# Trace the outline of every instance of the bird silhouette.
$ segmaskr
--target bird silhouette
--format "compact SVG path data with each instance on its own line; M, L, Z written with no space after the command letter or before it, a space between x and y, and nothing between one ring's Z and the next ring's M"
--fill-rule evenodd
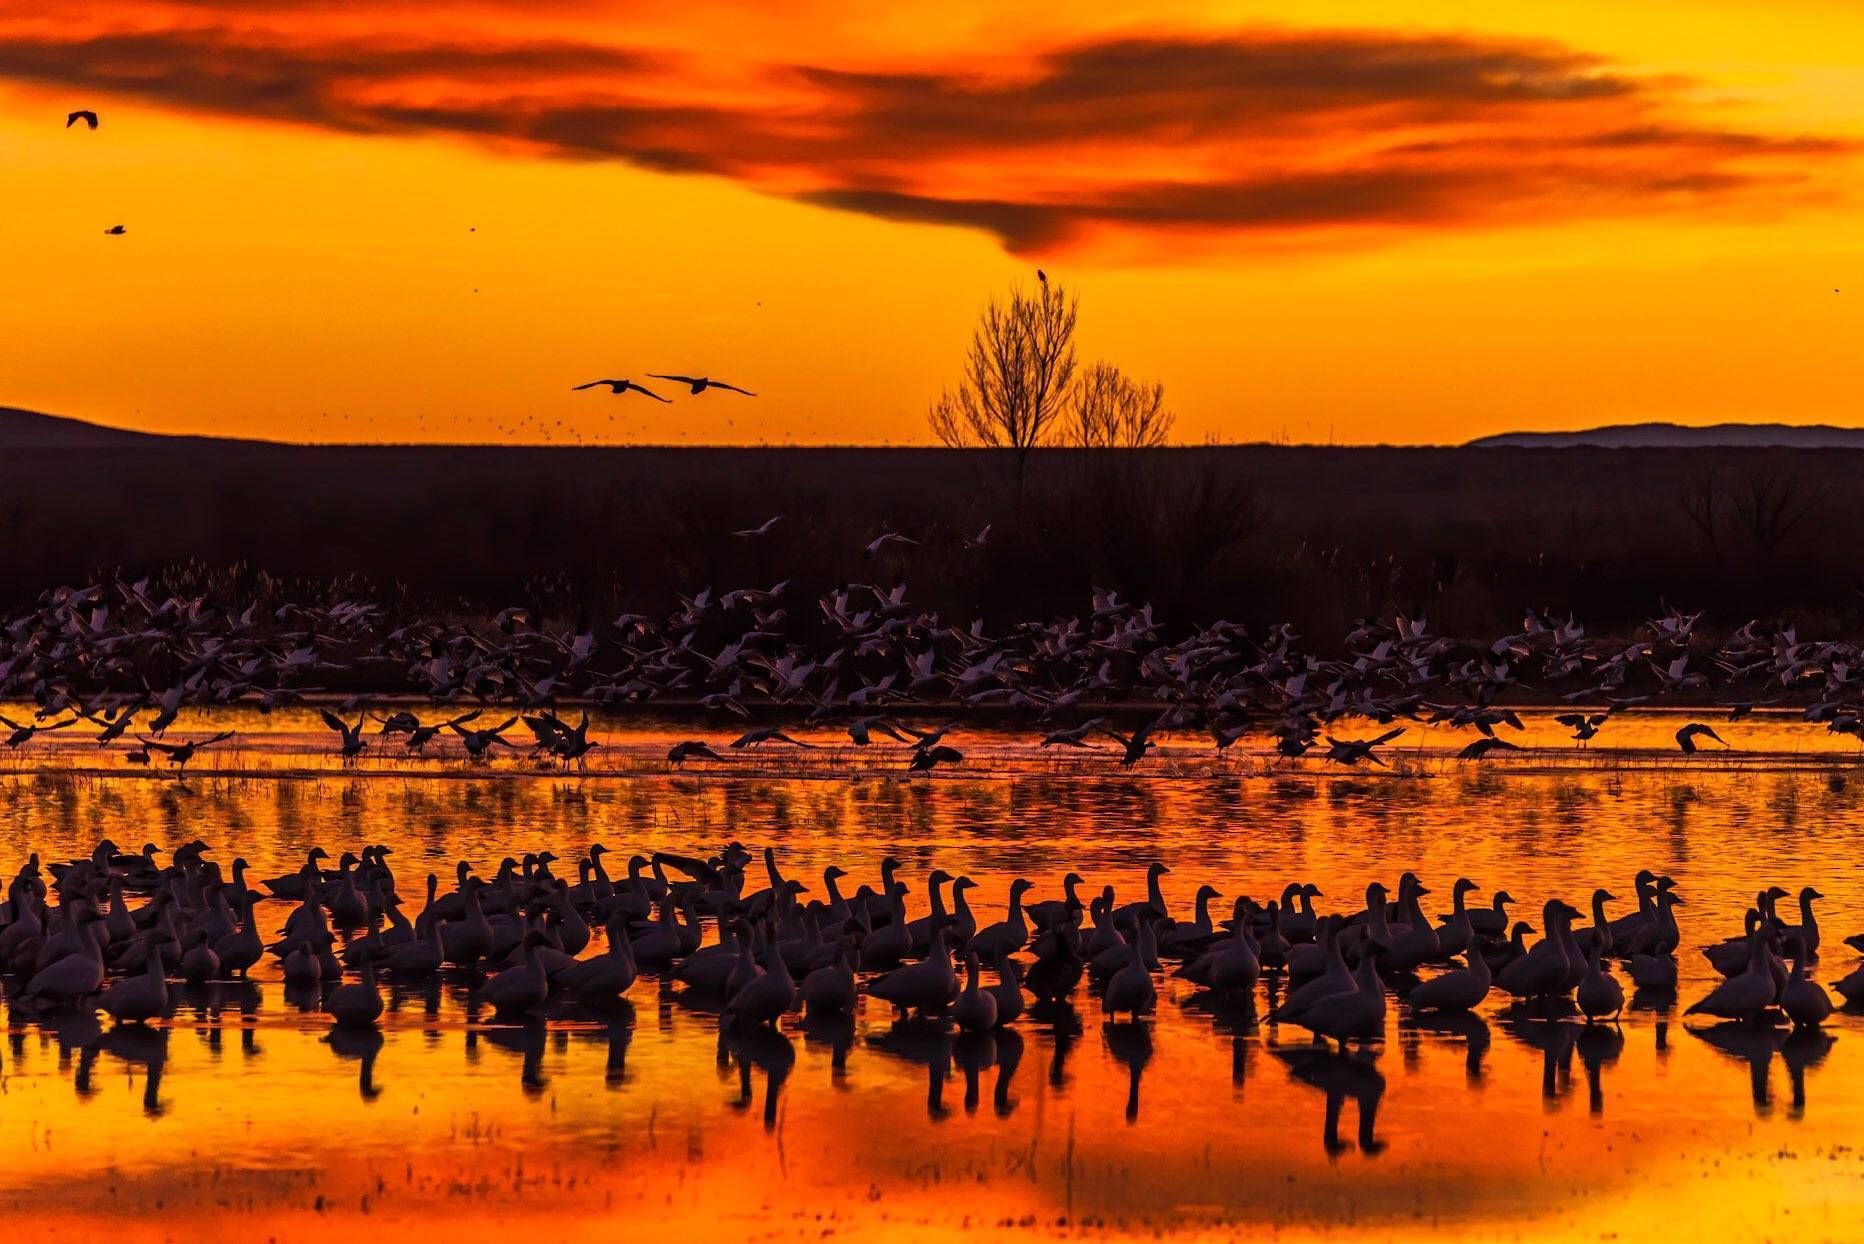
M606 386L610 389L611 395L623 395L629 392L637 392L661 402L670 404L670 400L627 379L604 379L571 387L573 392Z
M663 379L687 385L692 395L698 395L713 388L731 391L747 396L756 397L755 393L737 386L705 377L693 377L675 374L649 373L652 378Z
M1725 747L1729 746L1710 726L1700 723L1689 723L1676 732L1675 739L1682 752L1686 754L1695 754L1698 750L1697 738L1702 737L1712 739Z
M98 115L93 110L76 110L67 114L66 128L68 129L78 122L83 121L89 130L97 130L99 123Z

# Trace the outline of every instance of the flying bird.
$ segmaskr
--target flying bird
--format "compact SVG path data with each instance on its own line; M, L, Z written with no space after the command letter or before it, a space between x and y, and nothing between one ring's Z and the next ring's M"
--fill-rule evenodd
M992 528L992 524L987 524L974 536L964 536L964 547L971 549L984 548L988 542Z
M226 731L205 739L191 741L180 744L168 744L141 737L142 749L130 751L126 758L131 763L148 763L150 749L160 752L167 756L171 765L177 769L178 775L185 771L185 767L198 751L225 741L234 737L234 732Z
M894 545L917 547L920 542L895 532L886 532L869 543L865 549L865 557L872 558Z
M118 224L108 228L103 231L106 236L118 236L126 234L127 230L125 225Z
M757 527L739 530L735 530L732 535L743 538L758 538L767 534L783 519L784 515L778 514L769 518Z
M1686 754L1694 754L1698 751L1697 738L1706 737L1720 743L1725 747L1729 746L1710 726L1700 723L1689 723L1677 731L1675 737L1680 750Z
M675 744L668 752L668 761L676 766L682 765L685 761L696 757L714 761L723 761L722 757L702 741L686 740Z
M698 395L710 388L726 390L754 397L755 393L731 384L702 377L695 377L673 374L649 373L652 378L662 379L684 384L689 386L691 395Z
M1498 750L1522 750L1519 745L1507 740L1492 736L1484 736L1473 741L1459 751L1459 758L1465 760L1479 761L1492 752Z
M83 121L91 131L97 129L99 122L97 114L90 110L77 110L69 113L67 117L66 128L70 128L79 121Z
M605 386L609 388L612 395L623 395L631 391L638 392L658 401L670 404L670 400L628 379L603 379L571 387L574 392Z

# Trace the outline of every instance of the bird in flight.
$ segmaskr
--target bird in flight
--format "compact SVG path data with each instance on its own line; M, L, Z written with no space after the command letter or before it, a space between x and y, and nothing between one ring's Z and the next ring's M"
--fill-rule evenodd
M895 532L886 532L868 544L865 549L865 557L872 558L893 546L908 546L917 547L920 542Z
M126 234L127 231L126 226L119 224L110 227L104 230L105 235L110 236L118 236Z
M573 386L572 391L580 391L608 385L612 395L622 395L631 391L641 393L655 400L670 404L670 400L628 379L605 379Z
M704 377L694 377L672 374L649 373L651 377L688 385L692 395L700 395L709 388L722 389L753 397L757 394L734 385Z
M67 118L66 127L68 129L78 122L83 121L91 131L97 129L99 122L97 114L90 110L77 110L69 113Z
M1728 744L1710 727L1701 723L1689 723L1677 731L1675 737L1681 751L1686 754L1694 754L1698 751L1697 737L1704 737L1712 739L1727 748Z
M743 538L757 538L768 534L782 519L784 515L778 514L766 520L760 525L754 528L735 530L732 535Z

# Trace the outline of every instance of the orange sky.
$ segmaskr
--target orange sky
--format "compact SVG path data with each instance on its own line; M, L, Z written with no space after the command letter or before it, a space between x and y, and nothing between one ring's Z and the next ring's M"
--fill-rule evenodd
M1037 4L702 0L333 4L317 0L19 0L0 9L0 402L148 429L307 439L812 442L925 440L924 405L952 378L979 303L1042 265L1082 293L1082 351L1165 383L1182 440L1456 441L1493 431L1646 419L1864 423L1864 232L1858 228L1864 100L1864 9L1842 1L1556 0L1530 6L1387 2ZM716 392L670 404L568 391L578 381L654 371L708 373L758 391L755 401ZM76 106L103 114L98 132L61 128Z

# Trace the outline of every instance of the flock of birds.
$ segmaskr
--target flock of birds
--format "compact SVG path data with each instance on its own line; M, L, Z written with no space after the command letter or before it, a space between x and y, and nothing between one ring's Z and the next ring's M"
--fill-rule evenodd
M575 880L557 876L551 851L504 859L489 880L461 860L448 889L430 872L416 908L404 898L385 845L339 856L313 847L299 870L251 884L243 858L223 870L204 841L126 853L106 838L87 857L46 863L33 853L10 879L0 911L0 967L16 1017L106 1013L119 1026L143 1026L172 1014L171 982L239 981L271 969L345 1030L375 1029L384 1011L383 984L466 974L495 1020L532 1023L561 998L599 1009L651 975L717 1014L721 1033L771 1030L799 1010L809 1020L889 1007L898 1023L944 1032L987 1033L1065 1005L1085 986L1112 1023L1136 1023L1155 1008L1164 971L1254 1017L1258 986L1266 988L1268 1022L1306 1028L1319 1048L1382 1041L1392 1000L1416 1017L1466 1016L1499 994L1537 1021L1614 1025L1627 1004L1620 969L1638 990L1675 998L1682 898L1671 879L1646 870L1634 877L1635 905L1614 916L1610 891L1594 890L1585 913L1554 896L1542 903L1540 931L1511 917L1507 890L1475 903L1476 883L1459 877L1450 888L1449 911L1432 917L1416 874L1366 887L1363 905L1322 911L1318 886L1292 880L1264 901L1238 894L1219 919L1219 890L1200 884L1188 912L1166 897L1162 862L1148 867L1144 897L1126 899L1069 871L1058 894L1038 899L1028 878L1010 881L1003 918L985 923L970 905L971 878L933 868L916 902L899 860L884 858L872 880L850 889L848 869L825 867L818 892L784 871L773 848L758 856L734 840L710 856L634 855L615 877L599 843L576 861ZM1809 973L1827 947L1815 911L1820 892L1769 887L1758 894L1740 932L1700 948L1721 981L1684 1012L1761 1028L1818 1029L1834 1011L1830 995ZM1833 984L1845 1004L1864 1007L1864 964ZM1845 940L1864 955L1864 933Z
M120 580L51 590L0 626L0 700L30 701L33 720L7 720L9 748L89 718L100 747L122 741L133 764L164 754L177 768L228 736L176 741L164 738L184 709L249 704L264 711L317 698L346 758L361 753L370 721L415 753L445 736L479 759L512 747L503 734L525 722L542 754L581 765L593 749L586 710L574 725L556 709L573 701L613 712L670 704L728 716L838 721L857 748L890 738L910 748L913 771L963 762L945 736L966 713L1003 707L1042 722L1042 748L1110 749L1126 767L1141 763L1168 732L1204 734L1222 752L1250 731L1266 736L1280 757L1315 755L1345 766L1386 764L1380 753L1414 721L1472 731L1465 760L1522 750L1510 735L1524 728L1511 702L1556 696L1574 706L1556 718L1584 748L1625 708L1675 702L1738 718L1764 706L1790 705L1827 730L1864 739L1864 649L1848 641L1801 639L1793 628L1748 623L1716 641L1699 634L1700 615L1668 612L1628 641L1592 637L1579 622L1529 611L1519 631L1479 642L1434 634L1423 619L1361 620L1327 654L1311 649L1285 624L1256 631L1222 620L1173 638L1146 607L1097 590L1087 613L990 632L981 620L958 626L909 603L905 586L848 582L808 601L790 584L693 593L662 618L630 612L591 629L558 629L521 607L482 620L392 619L366 599L306 604L210 592L183 596ZM446 712L438 721L369 711L384 691L419 694ZM1674 733L1682 753L1725 743L1711 724L1691 720ZM805 745L774 725L752 724L731 746ZM673 764L721 757L712 743L692 738L671 749ZM886 531L867 549L876 558L919 541ZM1354 719L1388 727L1369 737L1348 737L1338 723ZM906 724L910 713L945 719L931 729ZM513 710L498 723L478 720L493 705ZM782 519L736 533L758 540Z

